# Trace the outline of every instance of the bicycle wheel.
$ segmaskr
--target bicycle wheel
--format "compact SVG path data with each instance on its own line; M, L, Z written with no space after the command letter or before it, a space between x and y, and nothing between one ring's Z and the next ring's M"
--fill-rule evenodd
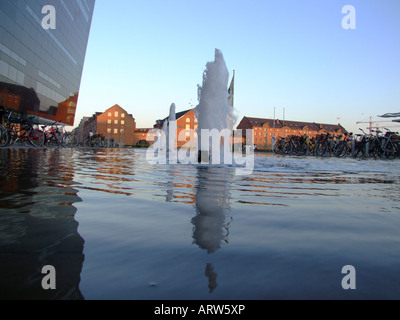
M291 150L291 146L290 142L286 142L283 148L283 154L288 155L290 154Z
M345 153L345 144L341 142L339 144L334 147L334 149L333 153L335 157L342 157Z
M58 147L60 146L60 142L59 141L56 137L52 136L53 137L49 137L46 141L46 147L52 148L53 147Z
M74 135L69 134L65 136L63 140L63 143L65 147L70 147L68 148L76 147L78 145L78 141L76 136Z
M79 144L78 137L76 135L72 135L71 139L71 143L72 147L77 147Z
M102 141L100 138L95 138L93 142L93 147L96 148L103 148Z
M0 147L4 147L4 146L8 145L9 141L9 135L7 129L2 125L0 125Z
M306 155L307 151L307 145L305 144L301 144L299 143L296 147L295 153L297 154L295 155L302 156Z
M398 151L395 145L393 144L391 144L385 148L384 154L386 158L390 159L394 159L396 156L398 152Z
M28 130L27 136L28 134L28 139L31 145L35 147L41 147L43 144L42 133L37 130L33 129L29 131Z
M87 148L93 148L94 146L94 142L92 138L88 138L90 139L86 139L84 142L84 147Z
M280 143L276 143L274 146L274 153L276 154L280 154L281 152L281 148Z
M326 152L328 149L328 147L326 143L324 143L318 150L318 154L319 156L323 156Z

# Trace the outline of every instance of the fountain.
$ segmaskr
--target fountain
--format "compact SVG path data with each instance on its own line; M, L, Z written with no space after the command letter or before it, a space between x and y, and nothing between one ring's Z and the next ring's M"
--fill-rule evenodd
M228 105L228 87L229 73L227 68L221 50L215 49L215 61L207 63L203 76L203 83L201 87L199 85L199 104L195 109L195 113L198 120L198 127L197 131L198 137L198 163L208 163L211 157L215 160L220 161L219 156L228 150L229 141L237 118L232 107ZM223 137L225 149L221 147L222 136ZM216 134L219 141L216 141Z
M239 166L236 170L236 175L250 175L254 168L254 154L252 148L252 132L246 132L246 153L243 158L241 140L238 149L232 150L233 134L233 127L237 120L233 106L229 106L229 100L234 98L228 91L229 74L221 50L215 49L215 60L207 63L203 76L203 82L198 91L198 97L199 103L194 110L198 122L197 139L192 134L189 143L179 150L176 149L177 129L175 104L171 104L169 117L164 121L162 130L156 129L148 133L158 137L146 153L147 160L153 164L177 164L179 159L180 164L221 164ZM235 138L241 138L241 131L235 133ZM196 144L197 148L188 147ZM148 134L148 141L152 141L150 136Z
M176 140L176 131L177 127L176 122L176 107L174 103L172 103L170 107L169 117L165 121L163 125L163 130L165 142L166 150L166 156L169 161L169 163L175 163L176 165L176 158L177 152L175 144Z

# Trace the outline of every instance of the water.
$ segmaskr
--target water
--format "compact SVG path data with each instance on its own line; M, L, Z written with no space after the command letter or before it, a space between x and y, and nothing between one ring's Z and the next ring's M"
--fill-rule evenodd
M256 154L254 174L248 176L235 176L233 169L226 166L172 165L152 165L147 162L145 151L134 149L87 150L83 149L0 149L0 298L37 299L342 299L400 299L400 238L399 234L400 220L400 161L303 158ZM53 265L57 272L57 289L48 291L42 289L41 282L44 276L41 272L44 265ZM340 272L346 264L356 268L356 290L343 290L341 283L345 275Z
M161 148L166 150L162 151L165 152L165 157L169 156L169 153L176 148L175 144L176 138L176 107L174 103L172 103L170 107L169 116L165 121L164 121L162 129L162 133L159 138L161 140L160 143Z
M229 130L229 133L232 133L237 117L234 113L233 108L228 105L228 82L229 74L222 52L216 48L214 61L207 63L203 76L203 83L201 87L199 85L199 104L195 109L196 118L198 119L198 145L203 157L207 160L209 154L213 152L212 147L209 141L208 134L203 138L203 130L207 130L207 134L212 130L217 130L219 134L224 130ZM223 150L221 145L219 150L214 150L214 153L221 154L221 159L223 159ZM220 163L224 161L217 161Z

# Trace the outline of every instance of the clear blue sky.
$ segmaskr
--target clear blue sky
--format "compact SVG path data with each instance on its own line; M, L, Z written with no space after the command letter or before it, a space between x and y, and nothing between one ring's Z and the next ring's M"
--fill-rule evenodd
M89 116L97 111L102 112L117 103L134 116L138 127L152 127L156 119L168 116L170 104L175 103L178 112L197 105L197 85L202 83L202 75L207 62L213 60L216 47L222 51L229 71L236 70L235 93L235 106L240 120L243 116L273 118L275 109L277 118L282 118L284 107L286 120L310 121L328 123L340 123L346 128L353 131L361 125L354 124L387 112L400 112L400 0L301 0L229 0L148 0L144 1L120 0L97 0L92 25L86 57L75 124L84 116ZM353 5L356 11L356 30L346 30L342 29L342 8L346 5Z

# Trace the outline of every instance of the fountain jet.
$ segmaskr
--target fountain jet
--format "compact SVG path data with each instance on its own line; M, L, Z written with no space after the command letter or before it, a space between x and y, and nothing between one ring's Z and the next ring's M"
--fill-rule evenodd
M228 89L229 73L224 60L222 52L216 48L215 53L215 58L213 62L208 62L203 75L203 83L201 87L199 85L199 104L195 109L195 113L198 120L198 127L197 131L198 139L198 162L208 163L211 155L213 151L222 154L223 149L218 150L214 150L210 141L204 141L210 139L209 135L203 137L202 130L209 132L212 130L217 130L220 132L227 130L232 133L234 125L237 119L233 109L228 103Z

